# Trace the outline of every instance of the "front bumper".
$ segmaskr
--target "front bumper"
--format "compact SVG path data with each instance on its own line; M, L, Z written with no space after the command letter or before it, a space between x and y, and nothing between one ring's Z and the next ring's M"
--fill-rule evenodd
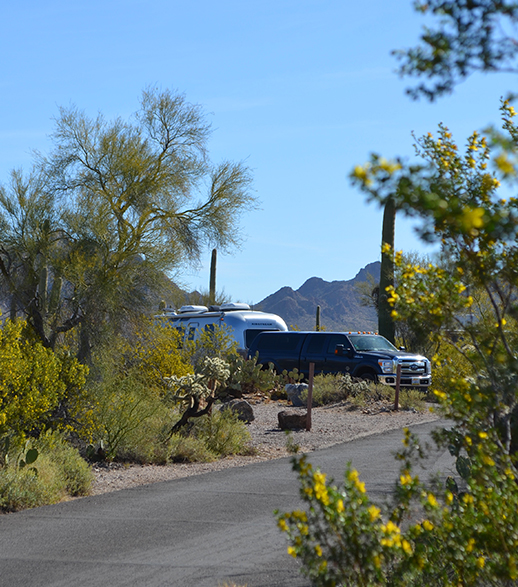
M420 375L410 376L405 374L401 376L400 383L400 387L427 387L431 385L431 375ZM377 376L380 383L392 386L396 386L396 374L381 374Z

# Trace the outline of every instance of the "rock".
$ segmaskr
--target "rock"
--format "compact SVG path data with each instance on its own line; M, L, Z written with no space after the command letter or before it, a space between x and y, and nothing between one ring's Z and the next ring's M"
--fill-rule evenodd
M222 405L220 409L221 411L226 410L230 410L237 415L238 419L246 423L252 422L255 418L254 412L252 407L246 400L234 399Z
M307 421L307 413L302 414L295 412L283 411L278 413L278 420L280 429L282 430L305 429Z
M308 384L288 384L284 387L288 397L294 407L306 407L308 399L304 400L300 397L303 391L308 389Z

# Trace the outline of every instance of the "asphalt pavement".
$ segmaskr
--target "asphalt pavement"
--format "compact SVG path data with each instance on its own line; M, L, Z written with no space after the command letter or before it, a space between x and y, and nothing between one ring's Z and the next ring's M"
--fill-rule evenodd
M299 507L298 484L289 459L284 458L182 479L173 480L0 516L0 587L115 587L144 586L219 587L226 583L254 587L306 587L311 584L299 573L298 563L286 552L287 542L276 526L273 510L289 511ZM375 500L385 499L392 489L400 467L392 455L401 448L402 431L374 435L312 453L309 460L339 483L348 461L358 470L370 496ZM434 452L425 464L428 472L451 473L452 461L446 453ZM434 422L411 427L425 440L438 424Z

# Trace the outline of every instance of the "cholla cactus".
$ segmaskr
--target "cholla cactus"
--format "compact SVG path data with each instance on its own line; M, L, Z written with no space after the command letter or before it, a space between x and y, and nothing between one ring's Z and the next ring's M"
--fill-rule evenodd
M203 376L210 381L214 381L221 385L225 384L230 376L230 369L228 363L224 360L217 357L212 358L206 357L203 361L200 371Z
M173 376L167 379L171 389L168 399L173 402L180 403L187 407L180 420L171 428L171 435L187 424L190 418L199 417L210 412L212 405L217 398L217 392L219 388L226 384L230 376L230 367L223 359L207 357L202 362L199 372L179 377Z

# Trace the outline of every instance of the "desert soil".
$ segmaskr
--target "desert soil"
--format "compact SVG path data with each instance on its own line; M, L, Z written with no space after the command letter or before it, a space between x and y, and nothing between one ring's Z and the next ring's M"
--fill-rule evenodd
M257 453L253 456L235 456L208 463L171 464L166 466L150 465L128 465L116 463L94 465L93 470L95 477L91 494L96 495L127 488L240 466L245 466L252 463L287 456L286 435L278 426L278 413L286 409L303 414L307 410L288 406L282 402L257 400L253 405L255 420L247 425L251 438L251 443ZM372 406L367 409L351 411L350 406L340 404L312 409L312 426L310 431L300 430L292 432L293 441L300 446L300 450L306 453L370 435L439 419L428 407L425 411L394 411L388 406Z

